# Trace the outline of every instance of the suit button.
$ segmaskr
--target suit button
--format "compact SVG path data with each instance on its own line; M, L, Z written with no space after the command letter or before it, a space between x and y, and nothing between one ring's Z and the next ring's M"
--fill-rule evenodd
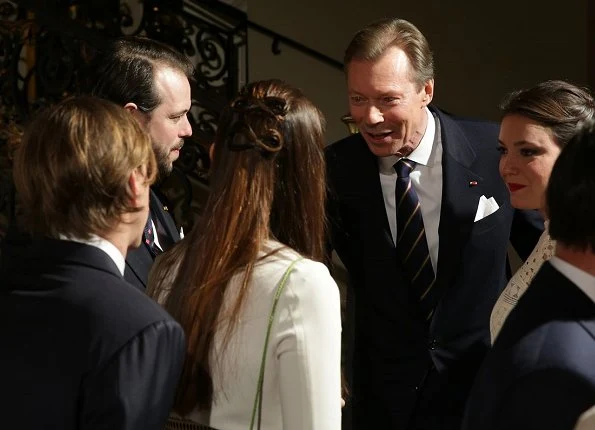
M438 341L436 339L432 339L429 343L429 346L431 350L435 350L439 345Z

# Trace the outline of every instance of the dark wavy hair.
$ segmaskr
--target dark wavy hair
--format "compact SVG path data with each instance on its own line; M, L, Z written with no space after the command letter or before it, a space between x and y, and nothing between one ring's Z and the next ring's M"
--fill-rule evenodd
M550 80L538 84L533 87L510 93L502 102L500 106L502 117L515 114L531 119L549 128L554 136L556 142L560 147L564 147L577 131L582 123L594 117L595 113L595 105L592 96L588 90L561 80Z
M325 206L326 190L323 135L324 121L322 114L299 90L279 80L269 80L248 84L222 113L215 141L211 178L211 192L200 223L188 237L159 259L150 275L149 295L159 297L167 289L166 309L185 329L187 337L187 355L173 408L183 415L197 405L200 409L209 409L213 396L211 352L214 335L220 328L225 327L225 336L229 337L237 325L242 306L249 291L250 279L265 241L273 238L312 260L323 261L325 252ZM231 277L240 272L244 273L239 294L226 313L222 314L223 299ZM179 267L173 278L172 270Z

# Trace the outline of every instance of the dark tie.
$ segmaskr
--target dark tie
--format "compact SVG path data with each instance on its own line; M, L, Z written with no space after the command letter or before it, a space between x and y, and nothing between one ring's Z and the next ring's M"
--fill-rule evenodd
M404 269L407 278L410 282L414 295L419 301L420 308L425 319L430 320L436 304L436 296L432 291L435 280L435 276L431 262L419 200L411 182L409 175L414 168L416 163L410 160L401 159L394 166L398 176L395 190L396 204L397 236L396 246L397 255Z
M159 248L155 243L155 233L151 219L151 217L149 216L143 232L143 239L154 258L162 252Z

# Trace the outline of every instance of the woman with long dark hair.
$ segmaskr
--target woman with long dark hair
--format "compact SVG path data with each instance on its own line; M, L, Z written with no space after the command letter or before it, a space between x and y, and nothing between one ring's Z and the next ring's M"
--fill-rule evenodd
M324 119L318 109L298 90L279 80L250 83L222 113L214 146L210 196L200 223L186 238L158 260L151 273L149 291L185 328L188 344L186 361L177 392L174 408L175 416L223 430L246 429L256 420L260 429L339 429L341 420L340 333L341 329L339 291L323 262L325 251L325 166L323 148ZM275 294L279 298L274 313Z

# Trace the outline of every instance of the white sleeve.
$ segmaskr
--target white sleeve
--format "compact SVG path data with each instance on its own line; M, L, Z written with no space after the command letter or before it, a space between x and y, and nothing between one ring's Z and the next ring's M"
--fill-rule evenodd
M323 264L305 260L296 265L296 269L290 276L278 308L280 312L279 329L276 334L276 355L279 367L281 405L283 418L283 430L341 430L341 332L340 299L338 287Z

